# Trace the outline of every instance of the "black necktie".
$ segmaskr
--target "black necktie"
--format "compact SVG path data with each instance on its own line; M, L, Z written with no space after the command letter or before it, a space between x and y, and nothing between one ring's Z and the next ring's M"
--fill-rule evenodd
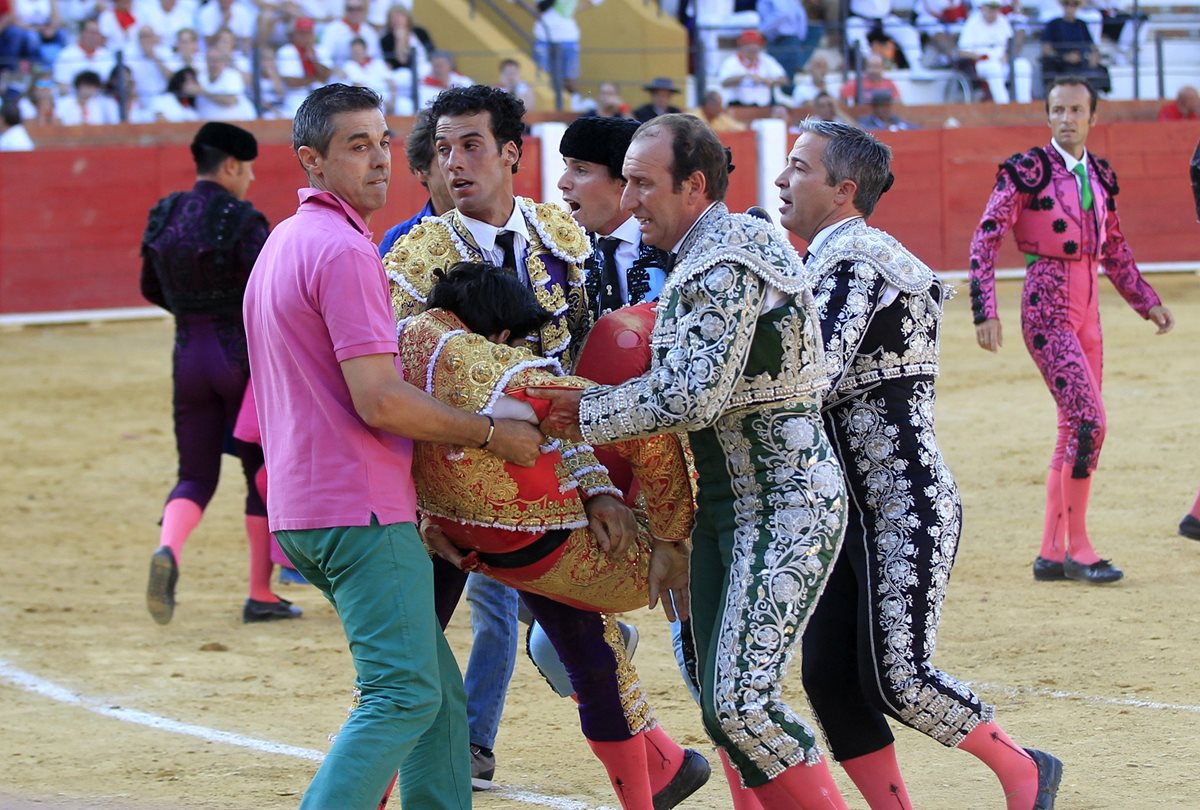
M601 257L600 274L600 289L599 308L601 312L611 311L621 308L624 303L621 292L619 271L616 260L616 252L621 241L615 237L603 237L598 240L598 246Z
M663 254L665 258L662 264L662 269L665 274L669 275L675 265L677 257L675 253L664 251Z
M519 276L514 247L515 232L511 231L501 231L496 234L495 244L503 249L503 258L501 267L514 276Z
M802 258L802 263L807 266L812 257L812 255L807 249Z

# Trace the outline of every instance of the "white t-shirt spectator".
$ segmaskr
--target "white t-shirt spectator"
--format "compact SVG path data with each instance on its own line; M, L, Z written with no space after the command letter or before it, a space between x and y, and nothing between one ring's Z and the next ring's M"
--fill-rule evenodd
M255 110L252 103L246 94L246 84L240 71L233 67L225 67L215 79L210 79L207 68L197 76L198 82L205 93L216 95L235 96L238 102L232 106L224 106L201 95L196 101L196 111L199 118L207 120L222 120L226 121L251 120L255 118Z
M224 19L223 12L216 0L210 0L198 9L196 16L196 29L202 40L206 40L223 27L228 27L239 42L253 39L255 35L256 11L241 2L234 2L230 9L228 22Z
M115 101L107 96L97 95L90 98L86 104L81 105L75 95L69 95L58 99L55 104L55 112L62 124L67 126L84 124L89 125L115 124L120 122L119 110Z
M339 67L345 77L345 81L352 85L366 87L373 90L385 99L391 98L394 81L393 72L382 58L375 56L369 58L365 64L361 64L353 60L347 60Z
M378 33L373 27L365 23L359 24L357 32L342 18L328 24L321 36L317 48L325 64L334 67L340 66L351 58L350 45L353 39L360 37L365 41L368 54L372 57L381 57L381 52Z
M135 50L126 54L125 63L129 68L140 98L150 99L165 91L167 80L158 64L160 63L169 70L173 53L166 46L159 44L152 50L158 62L146 55L139 46L134 46Z
M194 28L198 6L195 0L175 0L170 10L165 9L159 0L135 0L134 11L139 20L144 20L154 28L165 43L173 43L179 30L186 28Z
M25 27L31 27L45 25L50 21L53 11L51 0L13 0L11 5L18 25Z
M753 65L745 63L740 54L735 53L726 58L722 64L717 78L727 102L750 106L770 106L773 102L773 86L756 81L752 78L744 78L740 84L727 87L723 85L726 79L741 76L748 76L773 81L786 77L786 71L779 62L764 51L759 53Z
M53 75L56 82L70 89L76 76L81 72L90 70L97 73L102 81L106 81L116 64L114 54L105 47L97 48L92 54L88 54L74 42L64 47L55 61Z
M299 51L293 43L287 43L278 49L276 57L277 72L281 78L305 78L304 66ZM322 85L316 79L304 86L286 88L280 112L287 117L293 117L310 91Z
M0 133L0 152L13 152L30 151L34 150L34 144L23 125L17 124Z
M993 23L988 23L980 11L976 10L969 15L958 37L958 45L959 49L981 55L986 55L987 59L1003 64L1007 62L1007 46L1013 35L1013 30L1008 20L1003 14L998 15Z
M97 21L100 32L105 38L105 47L114 53L121 52L127 61L134 55L137 48L137 33L143 22L133 13L133 22L127 28L121 23L114 9L108 8L100 15ZM106 75L102 74L102 78L108 79Z
M173 93L163 93L153 98L149 109L156 119L171 122L184 122L197 121L199 117L197 111L194 107L185 107Z

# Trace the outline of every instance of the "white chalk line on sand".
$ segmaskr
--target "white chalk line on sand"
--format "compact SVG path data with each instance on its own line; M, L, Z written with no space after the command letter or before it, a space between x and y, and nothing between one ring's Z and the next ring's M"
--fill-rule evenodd
M28 692L104 716L158 730L190 736L214 742L316 762L324 760L324 754L320 751L288 745L179 721L138 710L112 705L100 699L84 696L0 660L0 679ZM975 683L974 688L1014 696L1031 696L1075 700L1096 704L1154 710L1200 713L1200 705L1178 704L1132 698L1104 697L1038 687L1015 687L986 683ZM493 795L527 804L564 810L588 810L589 805L575 800L549 796L508 788L498 788L493 791Z
M146 712L114 705L101 699L78 694L62 686L13 666L0 658L0 681L5 681L27 692L114 719L154 729L262 752L287 756L314 762L322 762L326 754L320 751L280 743L175 720ZM577 800L549 796L508 788L497 788L490 792L496 796L527 804L563 810L588 810L593 806ZM613 808L597 808L597 810L613 810Z

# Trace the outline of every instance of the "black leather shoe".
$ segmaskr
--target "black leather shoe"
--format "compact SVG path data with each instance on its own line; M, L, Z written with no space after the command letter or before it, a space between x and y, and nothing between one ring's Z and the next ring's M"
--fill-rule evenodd
M676 774L666 786L652 797L654 810L670 810L678 805L704 785L711 775L711 769L707 759L697 751L689 748L684 750L684 758Z
M260 601L251 599L246 600L243 611L243 623L261 622L299 618L302 614L302 610L283 598L279 598L277 602Z
M1033 575L1035 580L1040 581L1058 581L1065 580L1064 570L1064 566L1062 562L1054 561L1038 556L1033 563Z
M1038 792L1032 810L1053 810L1057 793L1061 779L1063 767L1062 762L1051 754L1034 749L1024 749L1036 763L1038 772Z
M1179 524L1178 531L1180 535L1190 539L1200 541L1200 521L1188 513Z
M1124 575L1122 570L1113 565L1110 560L1102 559L1095 563L1087 565L1076 562L1069 555L1064 558L1063 571L1067 579L1086 582L1093 584L1108 584L1122 579Z
M171 621L175 607L175 592L178 579L178 567L172 550L166 546L162 546L152 555L146 595L147 607L154 620L161 625L166 625Z

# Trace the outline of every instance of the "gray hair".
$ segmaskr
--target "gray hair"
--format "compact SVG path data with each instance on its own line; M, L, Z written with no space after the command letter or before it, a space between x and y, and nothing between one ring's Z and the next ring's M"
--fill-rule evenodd
M853 202L856 209L867 219L872 213L879 199L891 186L894 178L890 170L892 150L871 134L857 127L835 121L827 121L809 116L799 123L799 131L828 140L821 159L827 173L827 184L833 186L844 180L852 180L857 187Z
M299 108L293 120L292 139L293 150L297 152L301 146L308 146L324 158L335 133L334 117L340 113L375 109L382 110L382 97L368 88L335 83L318 88L309 94Z

